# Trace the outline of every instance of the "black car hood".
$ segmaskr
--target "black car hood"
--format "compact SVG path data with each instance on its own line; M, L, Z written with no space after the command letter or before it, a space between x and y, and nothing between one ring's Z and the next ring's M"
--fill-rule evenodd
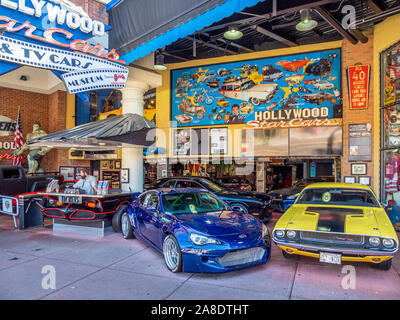
M263 193L251 191L234 190L232 189L230 190L228 190L217 193L217 195L222 196L228 196L226 195L234 196L239 198L240 197L246 198L250 198L254 199L255 198L261 201L268 201L272 198L268 195Z
M286 188L274 190L271 191L267 194L273 197L287 196L292 195L299 193L302 189L303 188L293 187L289 187L291 188Z

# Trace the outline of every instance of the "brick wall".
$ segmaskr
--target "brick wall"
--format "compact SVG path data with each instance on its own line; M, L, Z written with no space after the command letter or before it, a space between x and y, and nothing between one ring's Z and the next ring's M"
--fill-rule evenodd
M369 123L373 126L374 120L374 68L380 66L374 66L373 63L374 56L373 39L373 35L369 35L369 40L366 44L359 43L355 46L346 40L343 41L342 50L342 75L343 97L343 144L342 177L347 176L351 176L351 162L348 161L349 152L348 137L348 130L349 124L354 124ZM358 63L361 63L365 65L371 65L371 71L369 91L368 108L363 110L349 110L349 102L347 78L346 71L349 66L353 66ZM371 177L371 186L374 182L374 162L361 162L363 163L367 163L367 175ZM373 141L374 131L380 129L372 127L371 140L371 148L373 151ZM373 159L373 155L371 153L371 159ZM377 167L380 163L376 163Z
M32 132L33 123L38 120L41 124L41 128L48 133L59 131L65 129L66 113L66 93L62 91L58 91L50 95L42 94L19 90L0 87L0 114L16 120L19 106L21 111L21 119L24 137L24 141L26 141L26 134ZM89 161L69 160L67 150L52 150L42 159L41 167L46 171L58 171L60 166L89 166ZM0 142L13 142L13 135L6 137L0 137ZM13 150L8 150L0 149L0 155L7 153L13 154ZM12 164L12 160L0 160L0 164Z
M70 1L72 2L76 5L81 7L87 12L90 17L106 24L108 23L108 15L106 11L106 5L103 4L99 2L92 0L74 0Z

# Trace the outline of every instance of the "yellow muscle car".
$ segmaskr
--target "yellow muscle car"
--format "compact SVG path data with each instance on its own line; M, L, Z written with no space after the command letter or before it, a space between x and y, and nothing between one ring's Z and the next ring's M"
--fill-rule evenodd
M292 255L302 255L319 259L320 262L339 264L343 261L366 262L375 263L381 270L390 270L392 259L398 249L399 243L396 233L385 211L376 198L372 190L367 186L363 185L339 183L315 183L308 186L300 193L292 207L288 209L278 221L273 231L273 240L282 250L283 255L288 258Z

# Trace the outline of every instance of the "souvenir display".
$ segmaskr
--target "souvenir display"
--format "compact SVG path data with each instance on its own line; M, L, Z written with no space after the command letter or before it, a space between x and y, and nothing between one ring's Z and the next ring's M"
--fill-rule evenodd
M397 44L382 54L382 66L383 64L382 76L384 78L383 93L382 91L385 106L391 105L396 103L400 103L400 44Z
M172 101L171 120L176 121L178 127L187 126L233 124L247 123L253 126L265 126L269 123L279 121L290 124L292 119L319 120L341 118L341 65L340 50L338 49L282 57L278 57L174 70L172 72ZM326 125L318 122L314 125Z

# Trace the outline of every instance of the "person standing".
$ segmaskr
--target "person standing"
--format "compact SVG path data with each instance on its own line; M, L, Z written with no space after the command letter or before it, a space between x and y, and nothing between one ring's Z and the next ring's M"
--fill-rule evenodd
M89 175L89 173L87 169L81 169L80 172L81 179L73 185L73 188L82 190L85 194L92 195L97 193L97 179L93 176Z

